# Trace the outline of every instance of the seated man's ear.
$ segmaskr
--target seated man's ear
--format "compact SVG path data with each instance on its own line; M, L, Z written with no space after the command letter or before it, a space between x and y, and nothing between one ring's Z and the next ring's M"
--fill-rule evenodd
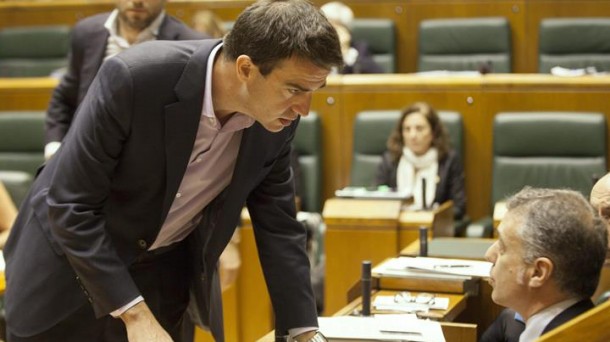
M552 261L546 257L540 257L535 260L530 267L529 286L533 288L537 288L541 287L547 283L551 279L554 269L554 265Z

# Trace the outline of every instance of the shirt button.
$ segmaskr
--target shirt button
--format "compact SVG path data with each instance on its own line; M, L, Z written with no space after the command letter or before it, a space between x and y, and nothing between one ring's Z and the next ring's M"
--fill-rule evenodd
M147 242L145 240L141 239L139 241L138 239L138 244L141 249L146 249L147 247Z
M183 195L181 193L177 193L176 196L176 198L179 198Z

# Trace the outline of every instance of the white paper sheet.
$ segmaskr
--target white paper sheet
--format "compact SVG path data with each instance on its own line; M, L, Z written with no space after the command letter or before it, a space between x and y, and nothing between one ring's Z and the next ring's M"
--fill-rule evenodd
M446 342L439 322L418 319L413 315L377 315L369 317L346 316L330 317L320 317L318 320L320 327L320 331L329 339L341 339L361 341L373 340L376 341L410 341L433 342Z

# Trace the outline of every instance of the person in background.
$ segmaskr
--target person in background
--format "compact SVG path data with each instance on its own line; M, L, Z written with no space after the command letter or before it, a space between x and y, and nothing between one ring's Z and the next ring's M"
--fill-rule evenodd
M604 219L608 226L610 232L610 172L597 181L594 185L591 192L590 197L590 202L593 207L597 210L600 216ZM610 240L609 242L608 249L605 263L610 266Z
M291 145L300 117L309 114L313 92L323 87L332 67L341 66L342 58L337 33L322 13L307 0L261 0L250 5L239 15L230 33L222 40L155 41L139 44L104 62L78 110L75 121L58 152L37 176L19 213L5 248L7 286L5 294L7 333L9 342L52 341L181 342L186 315L200 326L209 328L217 342L224 341L221 293L217 266L219 257L236 229L243 208L246 204L252 220L261 265L275 313L275 331L279 339L291 338L299 342L322 341L311 283L305 228L296 219L293 175L290 168Z
M515 319L514 312L519 313L517 319L525 323L525 327L518 337L519 342L531 342L593 307L591 297L596 289L605 257L608 243L608 231L602 219L581 194L572 190L542 189L526 187L507 201L507 211L498 228L498 240L486 251L486 259L493 263L489 281L492 288L492 301L513 310L512 318L509 310L506 314L508 322ZM508 338L501 332L487 330L482 341L516 341L516 335ZM486 340L486 336L497 336ZM495 324L496 329L502 325Z
M77 23L72 30L70 54L68 67L60 82L53 92L47 111L45 122L45 158L49 159L58 149L74 119L77 107L81 103L101 65L104 61L136 44L152 40L181 40L200 39L208 37L191 29L174 17L167 15L164 9L167 0L116 0L116 7L112 12L99 14L84 19Z
M223 24L222 20L213 12L209 10L200 10L193 15L192 22L192 28L196 31L206 34L213 38L222 38L226 33Z
M367 43L363 41L353 41L351 30L354 18L354 14L350 7L343 3L338 1L325 3L321 8L322 11L333 25L337 31L341 42L341 48L344 61L344 67L337 73L344 74L362 74L383 73L383 69L373 60L372 54Z
M0 182L0 248L3 248L5 244L9 234L10 230L17 215L17 209L6 188L2 182Z
M429 208L435 203L440 204L449 200L453 200L454 216L457 220L464 216L466 207L466 198L464 186L464 171L458 154L450 148L448 135L436 111L428 103L418 102L404 109L400 118L387 141L387 149L378 167L376 175L376 186L385 185L397 190L409 192L414 196L414 209ZM427 195L424 202L422 191L422 180L425 180L425 191Z

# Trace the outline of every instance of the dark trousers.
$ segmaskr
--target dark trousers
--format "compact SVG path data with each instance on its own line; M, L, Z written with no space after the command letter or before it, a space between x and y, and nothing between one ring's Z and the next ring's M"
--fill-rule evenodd
M176 342L191 342L193 338L193 326L185 315L185 311L188 304L191 273L190 257L185 243L179 243L176 247L156 252L150 252L142 256L130 268L130 272L144 299L158 321ZM7 341L12 342L128 342L124 324L120 318L114 318L110 315L97 319L91 306L87 304L75 312L66 319L41 334L29 337L17 337L7 330Z

